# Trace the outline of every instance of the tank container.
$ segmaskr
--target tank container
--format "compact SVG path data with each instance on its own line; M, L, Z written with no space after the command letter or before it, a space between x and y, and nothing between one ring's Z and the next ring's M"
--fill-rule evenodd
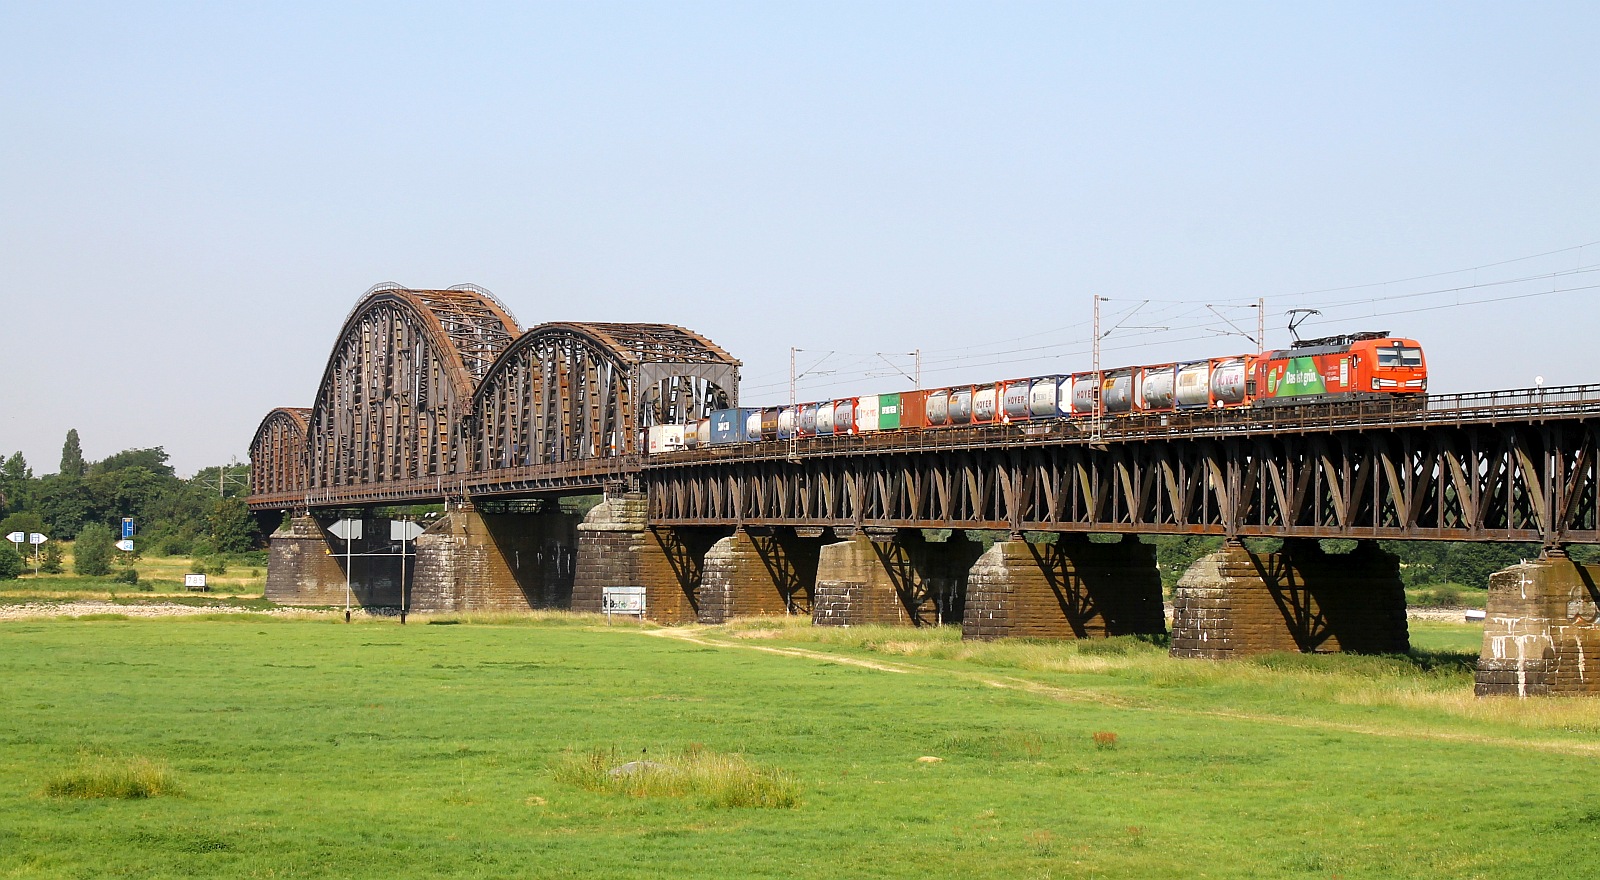
M1102 381L1103 411L1108 414L1125 414L1133 410L1135 400L1134 391L1134 372L1129 369L1121 369L1104 373Z
M1001 409L1003 421L1026 420L1031 417L1030 400L1030 379L1006 381L1001 387Z
M1219 405L1237 405L1246 401L1247 369L1246 359L1242 358L1220 359L1212 362L1210 389L1212 401Z
M818 405L813 403L809 403L799 406L799 421L798 430L801 437L816 436L817 429Z
M848 434L855 433L855 425L854 416L856 405L856 398L837 399L834 403L834 434Z
M928 425L935 427L951 424L950 403L950 392L946 390L935 390L927 393L924 399L924 406L925 418Z
M974 388L972 396L972 423L990 423L996 421L998 416L998 392L995 385L985 385Z
M783 407L779 412L777 428L777 438L784 440L793 439L796 435L795 431L797 419L797 407Z
M1073 377L1071 381L1072 390L1071 409L1074 414L1079 415L1093 414L1096 410L1099 385L1099 377L1095 374L1079 374Z
M831 436L834 432L834 405L832 401L815 404L815 431L818 436Z
M1171 410L1175 403L1176 379L1176 365L1164 365L1144 368L1141 372L1140 404L1143 409L1152 410Z
M953 389L949 392L948 412L950 424L962 425L971 423L973 408L972 400L973 392L971 388Z
M1059 415L1059 401L1060 377L1051 376L1036 378L1030 383L1029 398L1029 414L1035 418L1050 418Z
M773 440L778 438L778 425L780 414L780 409L775 407L761 409L758 423L759 439L764 440Z
M1178 407L1187 408L1210 406L1210 362L1205 362L1178 365L1176 375L1176 390L1175 399Z

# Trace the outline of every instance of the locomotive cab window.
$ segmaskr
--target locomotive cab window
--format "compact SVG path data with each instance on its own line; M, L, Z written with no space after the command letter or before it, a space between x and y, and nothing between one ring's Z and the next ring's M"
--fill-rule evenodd
M1412 347L1390 347L1377 349L1378 367L1422 367L1422 353L1420 348Z

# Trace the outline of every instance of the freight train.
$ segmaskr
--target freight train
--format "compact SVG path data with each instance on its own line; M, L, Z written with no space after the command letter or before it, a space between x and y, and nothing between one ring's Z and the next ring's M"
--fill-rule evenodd
M934 430L960 426L1093 418L1123 418L1139 414L1302 405L1319 402L1390 399L1420 401L1427 388L1427 368L1421 345L1411 338L1392 338L1388 333L1365 333L1296 342L1289 350L1069 374L1059 374L937 389L842 398L787 406L723 409L687 425L656 425L647 430L647 450L651 454L734 444L903 430Z

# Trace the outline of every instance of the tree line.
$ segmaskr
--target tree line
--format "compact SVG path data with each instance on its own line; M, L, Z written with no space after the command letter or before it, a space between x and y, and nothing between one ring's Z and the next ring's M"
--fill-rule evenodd
M72 541L84 536L97 548L104 537L119 533L123 517L133 517L137 530L136 542L141 551L167 556L180 555L203 557L249 552L262 546L263 538L243 499L248 491L249 465L233 464L205 468L188 480L177 476L163 447L125 449L97 462L84 459L79 434L74 428L65 436L58 471L38 476L20 451L0 463L0 536L16 531L44 533L53 541ZM11 548L9 543L1 542L0 554Z

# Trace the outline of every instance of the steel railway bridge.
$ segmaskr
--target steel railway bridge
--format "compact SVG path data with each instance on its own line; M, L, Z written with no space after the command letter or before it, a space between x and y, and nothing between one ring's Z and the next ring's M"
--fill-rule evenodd
M1514 670L1525 693L1530 661L1546 664L1535 678L1556 690L1590 687L1582 661L1599 596L1588 568L1564 561L1567 544L1600 542L1600 385L1434 397L1422 402L1368 402L1012 424L813 438L643 455L648 426L687 422L738 402L739 361L694 331L667 324L549 323L522 330L505 306L479 287L416 291L390 284L368 290L340 328L311 407L273 409L253 437L250 506L268 522L289 516L275 535L269 594L312 601L338 573L314 561L331 513L443 502L454 510L418 541L416 579L443 578L430 595L438 606L547 604L597 608L603 586L658 581L650 609L659 619L715 619L741 613L811 613L820 622L961 620L970 636L1085 635L1166 628L1150 611L1146 553L1136 541L1108 544L1107 535L1216 535L1230 540L1209 570L1190 573L1172 628L1174 652L1206 657L1265 648L1382 650L1396 647L1392 620L1399 573L1364 545L1362 561L1323 559L1312 538L1535 542L1544 546L1549 609L1517 609L1514 620L1546 619L1538 655L1514 622L1486 648L1480 689L1504 690ZM608 500L581 522L556 523L556 498L604 492ZM1363 565L1376 566L1383 596L1345 601L1367 588L1330 584ZM1262 639L1249 621L1276 613L1289 622L1290 641ZM1235 542L1257 536L1289 541L1277 554L1252 553ZM412 586L372 572L369 602ZM1143 582L1144 600L1131 604L1109 583ZM1576 652L1579 684L1569 684L1563 653ZM1265 583L1256 609L1241 582ZM924 538L925 530L954 530L945 542ZM490 558L467 566L462 548Z

